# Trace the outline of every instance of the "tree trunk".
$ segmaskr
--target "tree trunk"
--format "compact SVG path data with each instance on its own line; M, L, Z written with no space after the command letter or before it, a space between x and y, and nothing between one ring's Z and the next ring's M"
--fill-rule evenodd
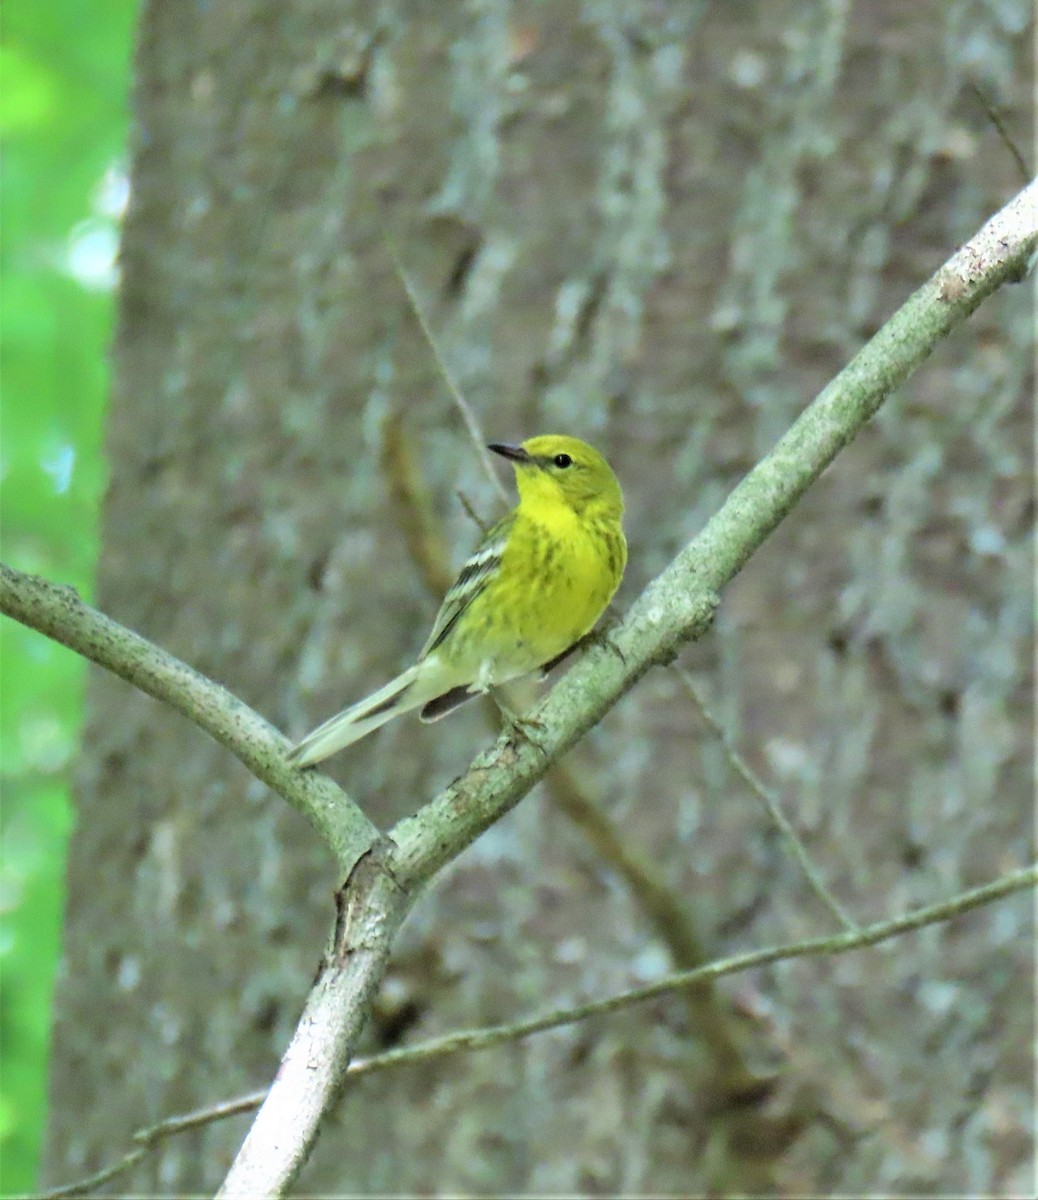
M888 313L1021 181L973 86L977 84L1030 152L1027 3L801 3L469 5L241 2L145 6L136 68L132 198L125 231L98 606L213 677L293 735L387 680L418 652L437 606L409 529L426 503L457 566L479 534L455 493L490 520L497 502L393 266L388 229L457 381L491 440L566 431L598 444L626 486L632 552L621 607L699 527L728 490ZM1031 838L1029 301L1023 288L996 296L904 389L728 590L713 634L684 655L749 760L782 791L786 810L837 896L862 922L982 881L1028 856ZM753 1069L778 1069L783 1085L746 1099L750 1121L734 1124L716 1050L694 1008L664 1001L506 1048L365 1078L352 1087L299 1185L302 1193L1025 1192L1029 1162L1032 906L1024 899L845 959L784 965L730 982L714 999ZM113 1160L143 1124L268 1083L320 957L338 879L308 826L182 718L95 670L76 796L64 960L56 1001L47 1181L60 1184ZM554 802L538 791L434 883L406 925L368 1037L374 1049L602 994L665 972L671 960L637 896ZM671 887L713 955L827 930L831 919L673 676L655 672L568 759L570 774ZM327 765L385 828L455 776L488 736L478 704L431 727L403 717ZM167 1141L106 1193L176 1195L214 1190L235 1155L247 1117ZM424 500L407 491L387 446L398 429Z

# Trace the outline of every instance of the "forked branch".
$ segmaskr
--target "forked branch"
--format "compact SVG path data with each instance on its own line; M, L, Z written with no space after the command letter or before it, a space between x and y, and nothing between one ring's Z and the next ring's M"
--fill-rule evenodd
M823 391L774 448L735 489L706 527L643 592L605 646L593 649L567 673L534 712L539 724L538 745L505 737L479 756L458 781L389 833L396 845L366 859L374 872L354 896L364 906L354 914L358 968L338 971L333 960L319 979L276 1078L224 1185L221 1195L282 1196L315 1143L320 1122L337 1097L341 1071L352 1052L370 999L383 973L392 934L420 886L519 801L555 762L653 665L671 661L681 645L708 628L719 593L844 446L854 438L885 400L955 327L1004 282L1024 278L1038 243L1038 184L1031 183L923 285ZM0 574L0 609L51 636L178 708L228 747L259 776L311 814L339 862L354 865L375 840L364 817L340 791L333 800L320 776L306 782L283 762L284 743L266 723L234 697L82 603L73 594L5 567ZM327 1083L312 1100L309 1052L328 1054ZM315 1046L307 1024L319 1007L324 1047ZM850 931L825 941L835 948L860 935ZM277 1117L278 1139L271 1145L272 1115Z

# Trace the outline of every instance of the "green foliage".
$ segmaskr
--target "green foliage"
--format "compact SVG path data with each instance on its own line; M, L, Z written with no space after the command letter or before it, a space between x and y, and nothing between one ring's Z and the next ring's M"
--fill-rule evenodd
M104 261L106 246L114 243L117 212L109 188L100 186L120 160L126 136L126 97L135 3L131 0L24 0L4 7L4 42L0 52L0 135L3 139L0 341L3 377L2 441L1 446L3 556L13 564L90 591L97 549L98 503L103 483L101 428L107 381L105 351L111 328L112 298ZM0 1078L0 1187L7 1194L33 1187L44 1113L52 983L58 954L65 853L71 819L66 787L80 720L84 666L77 657L7 620L0 625L0 759L3 765L3 807L0 811L0 972L0 1035L4 1069Z

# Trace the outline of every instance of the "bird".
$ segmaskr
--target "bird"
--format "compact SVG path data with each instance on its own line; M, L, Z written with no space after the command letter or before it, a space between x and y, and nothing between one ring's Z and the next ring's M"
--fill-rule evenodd
M369 734L397 716L418 708L422 722L433 722L480 693L492 692L498 685L561 661L594 627L619 587L628 556L622 521L624 506L622 488L603 455L584 441L564 435L540 435L517 444L489 443L488 449L512 463L519 497L517 506L487 531L447 592L418 660L379 690L324 722L291 748L288 761L300 768L314 765Z

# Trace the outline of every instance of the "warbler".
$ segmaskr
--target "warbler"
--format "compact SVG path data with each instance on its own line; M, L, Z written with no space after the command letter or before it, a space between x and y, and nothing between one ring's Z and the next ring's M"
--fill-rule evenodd
M617 590L626 564L627 548L622 526L623 498L621 487L605 459L591 446L573 437L544 435L514 445L491 443L487 448L511 461L515 471L520 503L487 532L448 591L417 662L373 694L320 725L290 750L290 761L301 767L319 762L405 712L419 708L422 721L434 721L475 695L561 659L591 630Z

